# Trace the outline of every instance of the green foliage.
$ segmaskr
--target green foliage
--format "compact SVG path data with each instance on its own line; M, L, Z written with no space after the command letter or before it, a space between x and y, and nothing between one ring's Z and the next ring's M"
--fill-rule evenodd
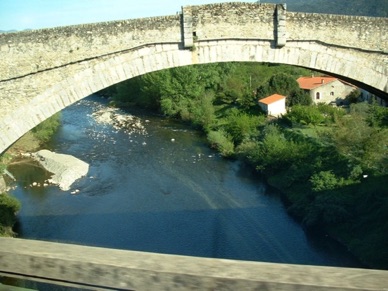
M372 127L368 125L367 121L359 115L354 113L350 114L337 119L336 126L322 134L322 138L327 142L333 145L338 152L349 160L350 164L361 166L365 171L369 171L376 174L384 174L388 169L388 129Z
M234 66L229 78L228 77L223 85L222 83L222 91L220 94L223 101L229 103L234 103L243 108L247 109L257 105L257 101L258 97L263 98L269 96L257 96L257 88L267 83L271 76L278 74L285 74L295 81L299 76L311 74L311 71L301 68L291 66L275 64L242 63L234 64Z
M52 116L41 123L31 130L33 134L40 142L40 143L44 143L48 141L53 135L57 129L60 125L60 113L57 113Z
M343 185L344 184L343 179L338 179L335 174L331 171L320 171L320 172L313 174L311 178L310 177L310 181L312 185L312 190L317 192L319 191L323 191L332 190Z
M325 104L317 104L319 105L308 106L300 105L296 105L292 107L286 115L285 119L289 121L293 124L307 125L311 125L316 126L322 124L330 124L334 123L337 119L346 113L340 108L335 107Z
M194 101L192 110L191 117L193 124L202 127L206 132L210 130L215 125L216 121L215 109L213 105L214 95L211 91L206 91L203 95L199 96L197 100Z
M274 75L265 83L257 88L257 95L258 99L264 98L273 94L280 94L286 96L290 95L291 93L294 95L302 94L298 84L296 80L291 76L284 73L281 73Z
M383 107L374 103L368 106L368 116L366 120L367 121L369 125L376 127L381 127L388 128L388 107Z
M359 102L360 97L361 95L361 91L358 89L356 89L354 90L345 97L345 99L347 102L348 103L355 103Z
M306 140L296 140L291 137L278 126L274 124L267 124L263 129L257 145L256 147L246 147L246 145L239 147L239 153L241 153L245 150L254 149L255 152L244 152L247 156L251 157L250 160L257 169L268 174L273 174L279 171L283 171L293 165L299 165L300 162L303 162L306 157L310 156L313 146Z
M15 213L19 211L20 209L20 203L18 200L11 196L7 194L3 193L4 194L0 194L0 236L7 236L12 235L12 228L14 224L16 221Z
M216 149L220 152L222 156L227 157L234 155L234 145L230 137L224 131L220 130L218 131L210 131L207 136L208 141L212 147Z
M344 222L352 218L348 205L344 200L343 195L340 195L326 192L315 196L312 202L310 202L310 206L307 210L307 212L303 220L304 225L308 227L316 226L317 225L322 226L333 225ZM346 197L347 200L350 197Z
M144 94L143 92L150 89L144 80L144 79L148 77L140 76L120 83L113 87L117 90L111 91L113 94L109 96L113 96L113 105L124 106L133 105L145 108L156 109L160 107L159 100L159 96L155 91L148 94ZM161 73L156 72L154 77L156 77Z
M294 124L311 125L318 125L323 123L325 119L323 115L319 110L317 106L310 106L296 105L292 107L292 109L286 114L285 118L290 121Z
M312 100L309 94L305 92L302 90L294 90L296 91L291 91L287 96L286 100L286 104L289 108L290 107L297 105L302 105L309 106L313 104Z
M233 141L236 145L241 143L242 141L247 139L251 139L259 135L258 126L264 123L265 119L263 115L259 116L255 115L250 115L246 113L240 111L235 108L228 112L228 115L226 116L224 128L225 130L231 137Z
M257 168L263 170L267 168L277 169L284 166L290 158L289 153L291 152L290 149L293 145L292 142L288 141L278 126L273 124L270 124L264 127L259 149L259 155L257 156L258 160L256 162L257 164Z
M336 122L338 118L339 118L343 117L346 113L343 109L338 107L329 105L330 104L319 103L317 106L319 112L323 115L325 120L325 124L332 124Z
M0 176L3 173L7 166L7 164L11 158L11 156L9 154L5 153L4 154L0 154Z
M349 114L353 115L357 115L361 118L363 119L367 119L369 114L370 106L369 104L365 102L361 102L361 103L350 104L349 109Z

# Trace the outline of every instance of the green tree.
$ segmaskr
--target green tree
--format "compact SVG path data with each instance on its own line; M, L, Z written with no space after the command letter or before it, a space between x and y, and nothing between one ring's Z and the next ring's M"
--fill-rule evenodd
M299 86L295 79L291 76L283 73L278 74L274 75L265 83L257 88L257 96L259 100L273 94L279 94L287 96L292 93L298 94L295 92L300 92Z
M364 171L370 171L377 174L383 174L387 172L388 168L388 130L383 128L372 127L368 125L367 121L358 114L352 113L337 119L336 124L331 130L324 133L322 135L324 139L335 147L337 151L349 160L351 165L360 165Z
M214 93L210 91L206 91L203 95L199 96L199 98L195 100L194 105L192 112L192 120L195 125L199 125L201 127L207 132L212 129L216 121L215 109L213 105L214 97Z
M296 89L296 90L290 92L287 97L286 100L286 104L289 108L290 107L297 105L300 105L309 106L313 104L312 100L309 94L300 89Z
M263 115L259 116L255 115L250 115L246 113L242 112L235 108L234 108L228 112L226 119L226 123L224 126L224 128L231 137L236 146L237 145L240 144L243 140L247 139L251 139L259 135L258 129L259 125L263 124L265 121L265 116Z
M356 89L354 90L345 97L345 99L347 102L351 104L351 103L355 103L359 102L361 94L361 91L358 89Z
M368 115L366 120L371 126L388 128L388 107L385 107L377 105L376 103L372 103L372 104L368 106L368 110L367 113Z

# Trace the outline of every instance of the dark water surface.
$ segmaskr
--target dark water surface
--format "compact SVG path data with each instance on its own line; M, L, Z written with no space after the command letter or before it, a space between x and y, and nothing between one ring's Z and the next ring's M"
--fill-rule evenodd
M325 237L308 237L299 224L288 216L278 195L238 162L225 160L208 148L203 138L192 129L156 116L138 114L146 128L147 134L128 134L109 125L97 124L91 114L105 106L100 99L91 96L64 110L62 114L63 125L52 142L51 149L59 153L71 154L89 163L90 169L88 175L75 183L70 191L61 191L57 186L41 187L28 187L34 181L44 179L45 172L38 172L34 166L15 166L9 170L20 180L13 193L22 203L22 209L19 214L20 225L19 229L20 237L123 249L207 257L272 262L316 265L360 267L350 254ZM77 188L79 193L71 194Z

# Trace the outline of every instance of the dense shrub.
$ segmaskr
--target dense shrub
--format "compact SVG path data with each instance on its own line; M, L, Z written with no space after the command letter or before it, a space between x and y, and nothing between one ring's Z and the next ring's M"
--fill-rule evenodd
M231 137L233 141L236 145L240 144L244 140L251 139L259 135L258 127L265 122L265 115L251 115L240 111L235 108L229 112L225 119L225 124L223 127L225 130Z
M293 123L293 124L312 125L318 125L323 123L325 119L323 115L319 110L317 106L308 106L296 105L291 108L285 117L287 119Z
M15 213L20 210L20 203L18 200L11 196L7 194L3 193L4 194L0 194L0 236L8 235L6 236L8 236L12 234L12 228L14 224L16 221Z
M227 157L232 156L234 153L234 145L230 137L222 130L218 130L220 131L210 131L207 136L208 141L212 147L216 149L220 152L222 156Z
M60 113L57 113L44 121L38 125L34 128L32 130L33 135L42 143L47 142L53 135L57 129L60 125Z

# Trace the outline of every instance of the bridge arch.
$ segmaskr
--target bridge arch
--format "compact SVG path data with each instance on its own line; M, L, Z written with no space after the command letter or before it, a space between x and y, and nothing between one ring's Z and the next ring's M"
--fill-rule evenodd
M383 94L388 95L388 58L384 44L388 19L358 18L341 16L290 14L287 19L287 38L276 36L283 27L278 25L276 6L266 4L228 3L184 8L182 16L171 16L162 18L148 19L69 27L10 35L0 35L0 51L7 51L12 58L0 65L0 152L2 152L28 131L50 116L79 100L102 89L125 80L154 71L182 66L220 62L261 62L287 64L327 72L375 89ZM367 33L360 39L360 31L350 31L345 46L340 44L346 37L337 40L336 32L340 33L346 25L362 30L366 22L370 27L374 27L377 31ZM36 52L26 52L22 45L31 44L34 37L39 39L51 39L43 51L37 44ZM327 31L318 31L316 26L322 24L311 25L311 19L333 23ZM16 40L22 44L15 48L11 44ZM65 35L64 40L58 40L58 35ZM155 42L156 35L160 35L160 42ZM139 26L148 28L140 31ZM93 36L96 30L100 35Z

